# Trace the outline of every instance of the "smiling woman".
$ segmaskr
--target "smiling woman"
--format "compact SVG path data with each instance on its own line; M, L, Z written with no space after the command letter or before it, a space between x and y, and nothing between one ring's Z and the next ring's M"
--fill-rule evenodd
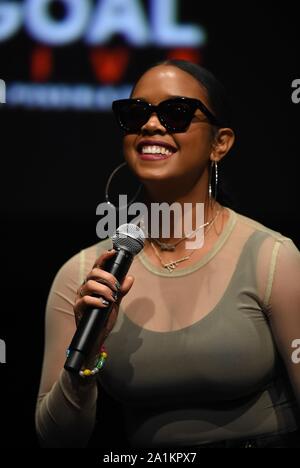
M121 285L105 269L105 261L115 255L110 238L85 249L70 259L58 272L48 297L46 323L46 343L39 399L36 412L36 428L42 444L49 447L86 446L95 425L97 397L101 400L101 388L122 405L128 442L131 447L190 448L221 447L299 447L300 366L292 358L292 344L300 335L300 255L292 239L232 210L218 199L219 174L217 165L231 150L235 137L228 114L223 88L207 70L188 62L173 60L153 66L139 78L129 99L115 102L113 108L123 133L123 148L125 161L142 186L141 199L148 208L148 225L162 222L151 217L152 203L191 204L194 230L176 240L176 224L171 222L169 237L146 238L144 250L134 257L130 272ZM113 304L111 315L96 344L107 359L97 376L84 378L62 371L66 349L82 316L92 307L106 307L107 301ZM189 249L185 240L194 238L201 227L204 232L204 242L200 247ZM199 227L195 214L199 203L204 204L204 223ZM97 367L101 359L95 353L85 365ZM106 351L100 348L105 340Z
M192 185L198 202L203 201L208 194L209 162L216 164L226 155L234 141L234 133L230 127L230 120L225 98L221 86L207 70L201 69L201 82L189 73L190 69L197 73L197 66L184 62L174 61L161 63L147 71L135 85L131 94L131 99L127 105L127 111L123 113L123 102L114 104L114 109L121 127L127 133L124 137L124 154L129 166L143 183L148 192L152 190L147 182L147 173L152 172L151 178L153 182L154 171L159 172L161 178L164 171L168 183L159 188L156 184L154 200L168 201L165 194L161 196L156 191L162 189L174 195L172 202L181 197ZM139 152L140 146L144 145L143 152L149 153L149 147L159 144L168 145L172 150L172 157L162 166L145 165L140 161L151 158L151 154L145 158ZM138 114L139 119L136 118L136 100L144 102L144 111L140 108ZM205 86L208 81L214 89L209 98ZM210 155L210 149L215 143L215 153ZM153 112L153 106L158 105L158 113ZM216 109L212 110L213 102L218 102ZM174 63L180 64L185 68L174 67ZM128 129L123 128L125 124L129 125ZM180 188L181 194L176 194ZM199 198L199 189L202 193ZM199 177L200 172L204 173Z

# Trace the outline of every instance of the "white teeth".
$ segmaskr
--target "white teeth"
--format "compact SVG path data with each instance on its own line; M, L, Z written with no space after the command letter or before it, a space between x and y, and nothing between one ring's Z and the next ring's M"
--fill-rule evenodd
M154 145L156 146L143 146L141 152L144 154L160 154L171 155L172 153L173 152L164 147Z

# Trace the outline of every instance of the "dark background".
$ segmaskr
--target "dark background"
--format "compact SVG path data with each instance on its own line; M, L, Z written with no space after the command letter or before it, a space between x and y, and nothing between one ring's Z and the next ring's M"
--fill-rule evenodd
M10 107L9 103L0 106L1 136L1 225L2 238L1 259L2 282L0 326L0 338L5 340L7 345L7 364L0 364L1 392L1 442L2 446L37 447L33 419L35 400L39 383L43 349L44 310L48 292L56 272L67 259L81 249L98 241L95 230L97 219L95 213L96 207L104 198L104 187L109 174L122 160L121 137L110 112L51 111ZM293 79L300 78L299 53L300 37L296 2L213 2L179 1L178 20L182 23L200 23L207 30L207 44L197 51L200 63L214 72L228 90L234 105L237 140L234 148L220 167L220 177L225 177L237 210L290 237L300 248L299 181L298 169L300 105L293 104L291 98ZM36 45L23 29L12 39L0 44L0 77L7 82L20 80L30 82L28 62L31 52ZM84 65L88 47L79 41L69 46L51 49L57 60L49 82L83 82L96 83L96 79ZM105 45L112 48L123 43L130 51L130 61L123 81L130 84L148 65L169 55L171 48L131 48L120 38L115 38ZM106 396L102 401L100 416L103 420L102 445L109 444L113 436L117 447L122 445L122 430L116 431L120 418L120 408ZM148 2L141 2L147 11Z

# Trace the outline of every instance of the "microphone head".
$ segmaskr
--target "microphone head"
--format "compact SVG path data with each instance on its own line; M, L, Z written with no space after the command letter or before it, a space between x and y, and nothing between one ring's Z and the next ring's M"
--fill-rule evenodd
M143 249L144 245L145 235L142 229L136 225L132 223L127 223L129 224L124 224L118 227L118 228L115 232L112 237L113 246L115 249L120 248L124 248L129 251L132 255L136 255Z

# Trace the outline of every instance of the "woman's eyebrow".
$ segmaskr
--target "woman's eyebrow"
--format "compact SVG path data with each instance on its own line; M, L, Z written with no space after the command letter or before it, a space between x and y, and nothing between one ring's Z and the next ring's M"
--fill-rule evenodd
M182 95L169 95L170 98L176 98L187 97L187 96L180 94Z

